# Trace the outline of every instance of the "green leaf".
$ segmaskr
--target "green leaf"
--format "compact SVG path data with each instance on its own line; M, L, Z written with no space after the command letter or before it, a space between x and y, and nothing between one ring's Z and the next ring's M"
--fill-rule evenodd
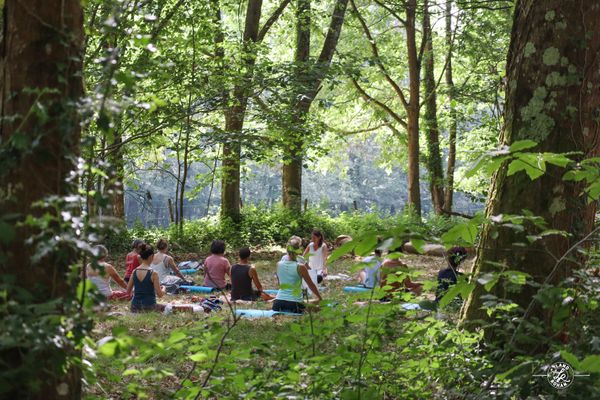
M566 167L570 162L571 164L572 160L562 154L550 153L543 153L543 158L547 163L555 165L561 167Z
M424 247L426 243L425 240L417 238L411 238L410 242L418 253L423 254L424 252Z
M2 220L0 220L0 242L1 242L6 245L10 244L14 239L15 235L15 231L13 227L13 226Z
M439 307L442 308L446 307L456 296L460 294L463 299L466 299L471 292L475 287L475 284L464 282L460 282L452 286L451 286L442 298L439 303Z
M569 352L565 350L564 350L560 352L561 357L575 369L579 371L580 367L579 362L576 356Z
M363 237L354 250L357 255L364 256L369 255L377 246L377 234L370 234Z
M600 355L589 355L584 358L581 362L578 367L573 368L586 372L595 373L600 373ZM561 354L562 356L562 351Z
M341 257L351 252L356 247L357 243L353 240L351 240L333 251L329 257L328 259L328 263L331 263L335 261Z
M528 139L524 140L517 141L511 144L509 148L510 152L515 152L527 149L532 148L538 145L536 142Z

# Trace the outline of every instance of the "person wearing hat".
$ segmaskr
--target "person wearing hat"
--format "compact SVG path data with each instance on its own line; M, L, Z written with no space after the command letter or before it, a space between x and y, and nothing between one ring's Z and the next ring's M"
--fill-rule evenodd
M308 270L305 264L298 263L298 255L301 251L302 242L297 238L293 238L288 242L287 249L288 260L280 261L277 265L277 275L279 280L280 286L272 307L273 311L297 313L302 313L305 308L302 297L302 279L306 282L309 288L319 301L323 300L316 286L310 277Z

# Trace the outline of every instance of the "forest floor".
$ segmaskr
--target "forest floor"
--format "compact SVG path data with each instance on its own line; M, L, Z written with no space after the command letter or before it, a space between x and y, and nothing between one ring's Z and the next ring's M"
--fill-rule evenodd
M99 312L92 334L94 341L110 336L114 327L125 328L128 334L142 339L166 339L174 329L187 327L207 322L211 314L199 313L178 313L167 315L156 313L133 314L129 312L129 302L112 302ZM243 319L231 333L230 342L240 344L260 341L268 344L282 331L288 330L290 323L294 321L295 317L277 317L247 320ZM342 291L344 286L356 285L357 267L360 258L346 257L336 261L328 268L330 275L346 274L348 279L326 280L322 294L324 299L347 304L353 304L347 299L351 296L353 301L368 300L368 293L350 295ZM89 394L109 398L121 398L127 386L135 378L131 376L122 377L122 372L110 363L110 359L100 357L95 360L98 376L98 382L87 390ZM412 280L420 282L432 282L425 287L422 299L432 300L437 272L446 265L444 258L425 256L408 255L402 260L412 269L419 272L420 276ZM159 382L148 382L149 385L156 386L156 391L164 393L176 389L193 364L191 360L169 359L162 357L153 362L155 367L172 370L175 375L167 375ZM265 289L277 289L277 282L275 274L276 263L280 258L282 253L276 249L268 249L265 251L253 253L252 262L256 267L262 284ZM169 295L157 300L164 304L191 304L194 295L202 298L202 294L189 294ZM114 264L120 274L124 273L124 254L118 254L106 260ZM272 303L261 301L237 306L238 308L249 309L270 309ZM173 254L176 262L204 258L200 253ZM230 316L229 306L225 303L222 310L216 313ZM203 275L199 274L190 276L198 284L202 284ZM471 268L472 260L468 260L464 268L466 273ZM232 265L237 260L230 258Z

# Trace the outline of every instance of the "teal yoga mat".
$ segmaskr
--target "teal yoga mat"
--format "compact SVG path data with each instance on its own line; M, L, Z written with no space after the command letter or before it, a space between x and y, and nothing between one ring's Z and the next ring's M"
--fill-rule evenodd
M189 275L194 274L198 272L198 270L191 268L193 269L181 269L179 270L181 274L187 274Z
M214 288L202 286L193 286L183 285L179 287L181 288L191 292L210 293L211 293L216 290Z
M270 310L264 310L248 309L244 310L238 309L235 312L236 316L247 318L269 318L275 315L301 316L302 314L291 313L285 312L281 312Z
M363 292L371 292L372 290L371 288L367 288L362 286L347 286L342 290L345 292L352 292L356 293Z

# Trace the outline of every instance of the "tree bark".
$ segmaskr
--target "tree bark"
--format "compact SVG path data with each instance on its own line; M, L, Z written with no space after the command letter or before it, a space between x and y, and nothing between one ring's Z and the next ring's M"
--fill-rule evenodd
M338 0L335 4L327 34L320 54L314 65L308 65L310 56L310 8L311 0L298 0L298 11L296 16L297 24L297 34L295 60L296 66L296 81L300 90L295 98L299 99L293 104L292 115L292 124L295 128L294 131L288 131L288 146L284 151L284 162L282 170L282 198L284 207L299 213L302 205L302 181L303 153L306 141L304 135L306 122L312 103L320 90L322 82L328 72L343 26L348 0Z
M59 253L55 249L40 261L35 262L33 248L25 242L39 232L19 224L28 214L40 218L42 213L51 211L33 207L34 203L50 196L63 196L77 192L73 182L67 183L66 178L73 169L79 145L80 129L76 103L82 95L83 12L79 0L52 2L45 0L4 0L3 19L0 47L0 142L3 168L0 172L0 213L15 215L15 236L9 241L4 240L0 248L0 274L16 277L14 285L30 293L32 305L64 298L65 302L73 299L75 292L66 277L71 265L76 261L74 252L66 250ZM11 393L2 393L8 398L57 399L75 399L81 396L80 368L63 364L73 349L56 347L45 348L44 355L35 361L35 381L14 381ZM17 352L2 352L0 362L9 368L15 368L30 357L40 357L40 349L22 348ZM31 393L31 385L39 382L39 392ZM62 367L66 369L55 375L56 368ZM62 309L58 307L49 312L60 313Z
M441 215L444 208L444 181L442 163L439 142L439 132L437 116L437 101L436 84L434 72L434 66L433 33L431 27L430 19L429 2L425 0L423 4L424 6L423 21L423 35L425 35L424 62L424 82L425 110L425 128L427 140L428 154L427 164L430 181L430 191L434 210L437 215Z
M452 211L454 186L454 174L456 158L457 115L456 114L456 108L454 102L455 92L455 88L453 80L452 61L452 0L447 0L445 12L445 40L448 51L445 78L448 94L450 124L448 130L448 155L446 175L446 184L444 198L444 209L450 212Z
M419 144L419 121L420 99L420 68L416 40L416 16L417 0L408 0L406 3L406 30L407 52L409 71L409 103L407 109L408 160L408 203L412 210L417 216L421 217L421 211L419 153L420 149Z
M507 66L508 83L506 105L504 114L505 124L499 142L509 145L519 140L528 139L538 142L535 152L581 152L585 158L599 154L600 132L597 120L597 111L600 107L600 72L595 63L600 51L600 7L594 2L577 2L520 0L517 4ZM474 268L474 279L482 273L498 271L498 267L488 262L504 263L509 269L523 271L531 275L534 281L540 283L550 277L550 283L555 284L569 276L576 263L570 261L559 264L555 274L556 261L571 247L591 231L594 222L595 202L588 203L580 184L562 180L564 169L550 165L543 176L533 181L522 171L508 177L506 164L494 175L486 210L487 217L502 214L522 214L523 210L528 210L545 219L550 229L564 230L572 236L551 235L526 247L513 246L514 242L527 242L523 233L510 229L486 225L482 233ZM484 289L478 284L465 305L462 320L466 323L489 318L482 309ZM527 284L520 293L501 293L501 288L496 284L494 294L507 297L524 308L530 305L537 289ZM550 311L537 307L531 314L543 318Z

